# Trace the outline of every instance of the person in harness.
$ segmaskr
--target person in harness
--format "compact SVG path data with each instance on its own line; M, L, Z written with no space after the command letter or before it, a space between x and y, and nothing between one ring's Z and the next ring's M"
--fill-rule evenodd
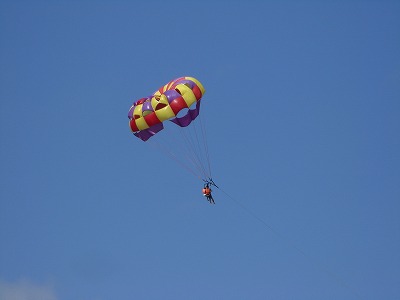
M206 183L205 183L203 188L202 191L203 194L210 203L211 204L215 204L215 202L213 198L211 192L212 194L212 189L210 188L210 184L207 180Z

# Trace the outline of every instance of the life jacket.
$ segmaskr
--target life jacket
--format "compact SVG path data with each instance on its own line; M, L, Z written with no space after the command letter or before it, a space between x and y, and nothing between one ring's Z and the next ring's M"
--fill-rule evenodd
M209 188L203 188L202 193L203 191L203 194L207 196L211 194L211 189Z

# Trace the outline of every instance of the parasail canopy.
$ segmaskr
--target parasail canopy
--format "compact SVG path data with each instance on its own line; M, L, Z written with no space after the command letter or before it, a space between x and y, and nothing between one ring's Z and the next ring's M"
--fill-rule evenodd
M159 89L151 95L134 102L129 111L128 115L129 121L129 125L134 135L144 141L146 141L164 128L163 122L168 120L176 124L181 127L187 127L199 115L200 109L200 101L205 91L203 85L196 79L192 77L181 77L171 81Z

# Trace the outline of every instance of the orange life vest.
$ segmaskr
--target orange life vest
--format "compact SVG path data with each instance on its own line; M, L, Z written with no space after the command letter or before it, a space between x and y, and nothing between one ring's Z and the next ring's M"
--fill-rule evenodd
M209 188L203 188L202 192L203 192L204 195L208 195L207 196L211 194L211 189Z

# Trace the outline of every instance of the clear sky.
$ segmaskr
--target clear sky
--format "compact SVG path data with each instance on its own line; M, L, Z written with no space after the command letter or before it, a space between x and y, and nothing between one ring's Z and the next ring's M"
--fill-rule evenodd
M0 300L213 299L379 299L392 300L400 298L400 1L212 1L53 1L3 1L0 5ZM207 88L202 105L207 121L208 142L214 180L222 189L213 191L216 205L209 205L201 194L202 182L170 159L132 135L128 126L127 112L132 102L150 94L173 78L193 75Z

